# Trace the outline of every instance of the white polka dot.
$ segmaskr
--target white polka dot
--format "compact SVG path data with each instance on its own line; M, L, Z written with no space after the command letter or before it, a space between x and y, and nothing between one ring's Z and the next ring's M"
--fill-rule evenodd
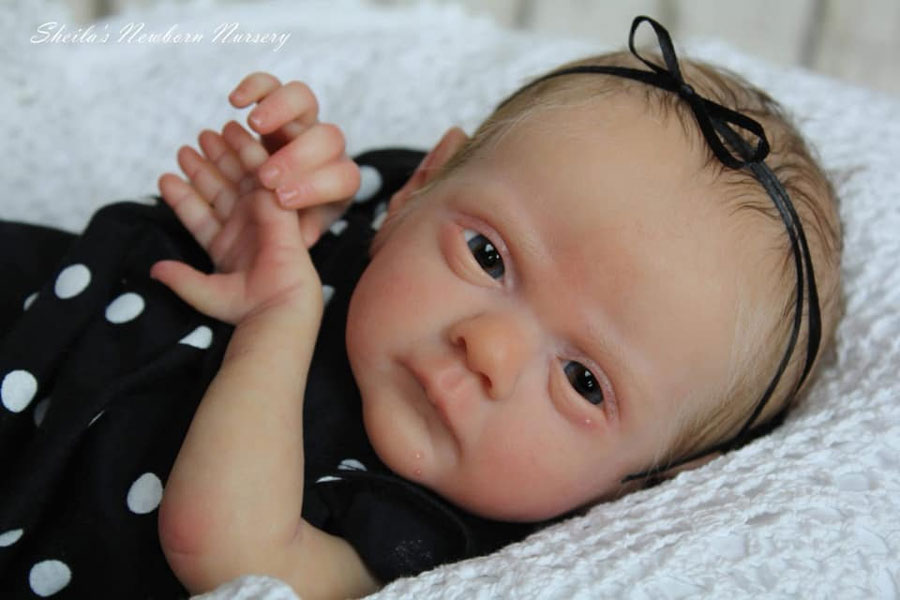
M345 459L341 461L338 467L339 470L354 470L367 471L366 467L359 461L355 459Z
M22 529L13 529L0 534L0 547L6 547L10 546L16 542L20 539L23 533Z
M45 416L50 403L50 398L46 397L39 402L35 407L33 416L34 420L36 426L40 426Z
M337 481L341 481L341 479L337 477L331 476L323 476L316 480L316 483L320 483Z
M34 593L42 597L51 596L66 587L69 583L71 579L71 571L67 565L61 561L57 560L44 560L34 565L29 574L29 582Z
M75 296L82 292L88 285L91 279L91 274L88 268L83 264L78 263L67 267L61 271L55 282L54 292L60 299L67 299Z
M326 284L322 284L322 289L324 301L324 304L326 307L333 296L335 291L334 287Z
M98 414L94 416L92 420L89 422L88 427L92 426L105 412L105 410L101 410Z
M196 328L180 340L179 343L189 345L201 349L206 349L211 345L212 337L212 331L208 326L202 325Z
M388 204L385 202L380 202L377 206L373 214L374 214L371 224L372 229L379 230L386 218L388 214Z
M34 292L28 296L24 301L23 310L27 310L36 299L38 296L38 292Z
M332 224L329 229L334 236L339 236L346 228L348 224L346 220L342 219L339 219Z
M131 486L127 495L127 505L132 512L139 514L146 514L156 509L162 499L163 487L159 478L155 474L147 472L140 476Z
M382 179L378 170L372 166L366 165L359 166L361 179L360 187L354 197L354 202L360 203L368 200L377 194L382 185Z
M383 212L378 215L372 220L371 224L371 228L375 230L379 230L383 223L387 215L387 212Z
M145 306L145 302L141 296L132 292L127 292L114 299L107 307L105 313L106 319L112 323L119 324L129 321L137 317L143 310Z
M36 379L32 374L24 370L13 370L6 375L0 384L0 399L2 399L2 404L9 410L16 413L20 412L30 404L37 390L38 386Z

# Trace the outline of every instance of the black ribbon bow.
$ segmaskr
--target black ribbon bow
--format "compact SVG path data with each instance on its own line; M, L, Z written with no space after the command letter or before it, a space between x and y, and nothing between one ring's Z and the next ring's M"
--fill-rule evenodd
M683 464L710 453L738 448L755 438L768 432L783 421L789 402L765 424L751 428L773 393L792 356L801 328L805 290L808 294L808 343L804 368L791 393L795 394L810 372L819 348L821 335L820 310L811 257L801 222L787 192L772 170L763 162L771 150L762 125L754 119L701 96L683 77L670 35L661 24L647 16L638 16L633 21L629 36L629 49L650 71L625 67L601 65L582 65L554 71L527 84L501 103L498 109L524 90L553 77L584 73L612 75L632 79L675 93L688 104L712 152L725 165L734 169L747 169L760 183L775 204L789 235L796 273L796 292L792 329L787 349L771 381L738 433L730 439L682 458L624 478L621 482L652 477L672 467ZM655 32L665 67L643 58L635 47L635 33L643 22L649 23ZM755 137L755 148L732 127L741 129Z

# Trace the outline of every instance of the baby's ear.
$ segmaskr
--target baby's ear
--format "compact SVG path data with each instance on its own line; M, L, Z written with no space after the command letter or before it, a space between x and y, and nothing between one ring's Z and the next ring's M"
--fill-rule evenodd
M425 157L407 182L392 197L389 203L388 214L391 215L404 206L413 193L428 184L447 162L462 146L468 140L468 136L461 128L454 126L447 130L439 141Z

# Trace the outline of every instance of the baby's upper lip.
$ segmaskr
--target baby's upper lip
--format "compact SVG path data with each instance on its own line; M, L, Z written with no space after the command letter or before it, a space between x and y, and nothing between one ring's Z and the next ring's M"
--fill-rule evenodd
M439 389L435 379L431 374L432 371L419 364L414 361L406 360L401 362L410 372L422 388L428 400L434 407L441 420L448 428L452 430L451 422L447 410L451 400Z

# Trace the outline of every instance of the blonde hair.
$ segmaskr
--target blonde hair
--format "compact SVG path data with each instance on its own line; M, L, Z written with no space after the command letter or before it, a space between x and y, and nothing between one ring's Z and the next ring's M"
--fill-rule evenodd
M610 94L626 93L642 99L648 110L679 119L691 144L700 144L708 156L705 165L728 190L723 200L732 211L760 218L762 234L768 236L781 259L769 297L783 299L774 313L770 304L754 305L747 303L739 307L740 319L727 382L709 401L693 404L702 408L680 409L671 442L648 468L662 469L670 463L730 439L740 430L770 382L787 347L796 296L793 256L784 224L770 197L750 172L728 168L716 158L702 136L690 108L677 94L628 78L594 74L579 74L549 78L511 94L478 128L473 135L419 193L423 193L481 153L486 152L519 123L546 109L588 105ZM768 95L735 74L702 62L680 59L683 77L700 95L755 119L764 127L771 149L765 161L789 194L806 233L819 293L822 327L821 345L812 371L803 384L805 389L830 345L843 308L840 274L842 237L835 190L814 155L781 107ZM795 388L805 361L808 337L806 309L798 340L787 367L762 413L754 420L754 429L795 405L800 392ZM623 51L590 57L560 66L554 71L582 65L602 65L645 68L632 54Z

